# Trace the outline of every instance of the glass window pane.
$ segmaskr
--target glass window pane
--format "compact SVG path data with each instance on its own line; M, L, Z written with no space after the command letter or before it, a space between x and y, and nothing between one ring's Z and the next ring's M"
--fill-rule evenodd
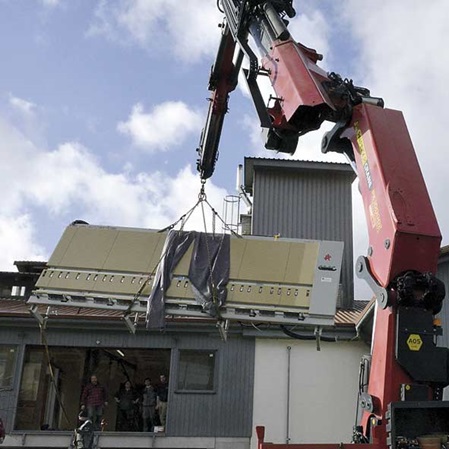
M216 355L215 351L179 350L179 363L178 390L187 390L210 391L214 391L214 383L215 363Z
M119 391L126 380L130 380L134 391L139 398L143 391L145 378L150 378L154 387L158 386L159 375L164 372L169 378L170 372L171 349L155 349L108 347L85 348L81 347L47 347L51 364L51 371L45 349L41 346L28 345L25 349L15 424L15 430L37 430L41 429L70 430L77 426L80 409L82 393L92 374L96 375L100 384L105 386L109 404L104 410L104 418L108 425L105 431L119 431L120 409L113 396ZM137 403L128 422L130 431L142 431L144 423ZM155 418L154 425L159 425Z
M6 388L11 387L13 383L14 371L16 360L17 348L14 346L0 345L0 387Z

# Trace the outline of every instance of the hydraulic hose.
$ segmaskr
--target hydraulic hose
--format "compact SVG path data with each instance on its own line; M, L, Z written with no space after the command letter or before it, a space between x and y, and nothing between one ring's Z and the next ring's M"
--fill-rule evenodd
M285 334L290 337L293 338L301 340L316 340L316 335L312 334L298 333L294 332L283 325L280 325L280 327ZM320 338L321 341L332 342L336 342L340 340L336 337L321 335Z

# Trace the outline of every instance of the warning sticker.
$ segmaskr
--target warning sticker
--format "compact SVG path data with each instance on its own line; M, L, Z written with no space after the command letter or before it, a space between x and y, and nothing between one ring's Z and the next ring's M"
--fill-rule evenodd
M421 338L419 334L410 334L407 340L407 344L408 346L411 351L418 351L420 350L423 343Z

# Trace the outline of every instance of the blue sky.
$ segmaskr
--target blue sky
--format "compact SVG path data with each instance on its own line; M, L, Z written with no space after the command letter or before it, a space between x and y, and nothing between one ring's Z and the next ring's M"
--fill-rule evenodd
M3 202L0 212L0 270L13 270L13 260L47 260L67 223L82 218L92 224L161 228L171 223L195 204L200 186L195 167L197 146L207 111L207 83L220 35L221 16L214 0L124 0L117 1L84 0L0 0L0 56L2 63L0 79L0 184ZM408 0L362 2L355 0L304 0L294 3L298 14L290 26L293 35L304 44L315 48L325 55L323 66L370 88L374 95L382 96L388 106L404 112L443 233L445 244L449 243L449 214L446 207L447 145L449 58L445 46L449 39L449 3L445 0L434 0L430 3ZM255 113L245 90L240 87L232 95L223 133L216 173L206 186L209 201L220 211L225 194L235 194L235 172L245 156L275 157L264 150ZM324 129L306 136L301 140L294 158L323 160L318 147ZM365 226L359 198L354 196L355 251L358 256L366 251ZM190 226L202 230L201 216L192 217ZM332 156L325 160L343 160Z

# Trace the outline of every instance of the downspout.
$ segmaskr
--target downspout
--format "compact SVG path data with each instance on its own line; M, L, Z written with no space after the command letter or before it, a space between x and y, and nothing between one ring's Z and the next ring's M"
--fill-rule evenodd
M287 370L287 390L286 413L286 444L289 444L290 440L290 400L291 378L291 346L287 346L287 361L288 365Z

